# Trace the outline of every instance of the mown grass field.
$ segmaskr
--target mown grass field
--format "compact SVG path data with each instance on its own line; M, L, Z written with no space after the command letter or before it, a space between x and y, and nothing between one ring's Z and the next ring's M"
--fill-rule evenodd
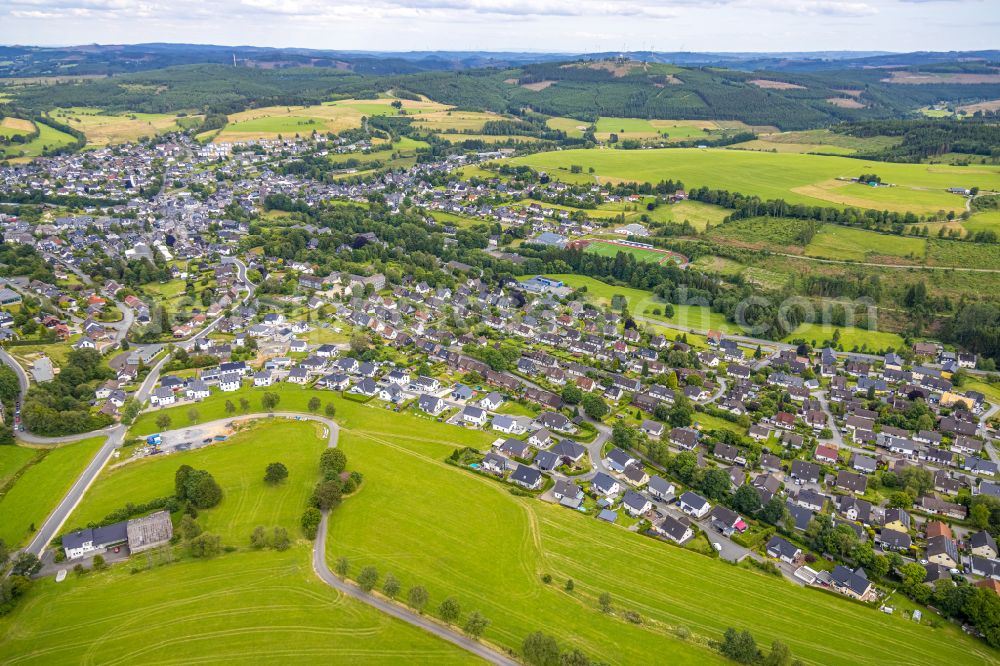
M821 324L805 323L799 325L796 329L784 338L785 342L802 339L812 344L814 340L816 345L823 346L825 341L831 341L836 330L840 333L839 344L847 351L854 350L876 352L883 350L893 349L898 350L904 348L904 342L901 336L895 333L884 331L872 331L860 328L848 326L841 327Z
M546 120L546 124L549 128L565 131L568 137L575 138L582 137L585 130L589 127L590 123L573 118L563 117L553 117Z
M0 119L0 137L10 137L28 134L34 130L34 122L25 119L8 116Z
M322 434L324 427L312 421L276 420L258 422L224 441L199 449L162 456L153 456L114 468L106 468L67 521L64 532L101 520L130 501L138 504L174 494L174 473L183 464L210 471L223 489L223 500L218 506L199 515L199 520L205 530L220 535L225 544L241 546L249 544L249 535L256 526L285 526L293 536L298 536L297 522L319 477L318 459L328 441ZM289 477L278 486L268 486L263 480L266 465L281 461L288 469Z
M71 574L62 584L49 577L38 582L26 600L10 616L0 619L0 660L6 664L247 663L413 664L474 664L466 652L342 595L322 583L311 571L308 548L303 545L282 553L271 551L245 551L226 554L211 560L185 560L130 575L128 565L116 566L109 571L80 578Z
M828 224L822 226L805 249L805 255L836 260L863 261L880 257L897 257L907 259L913 262L923 261L927 247L927 240L920 238L876 233L871 231L836 225Z
M779 639L789 645L794 656L810 664L959 663L996 662L997 654L949 625L935 629L804 588L667 545L532 498L514 498L500 484L442 463L451 449L446 432L416 434L390 414L384 419L346 422L341 443L353 465L364 471L366 487L332 516L327 549L328 558L348 557L351 575L369 564L397 577L405 588L423 584L430 592L430 609L447 596L455 596L465 613L476 609L492 620L485 637L515 649L527 633L540 629L556 635L562 645L578 647L593 658L610 663L720 663L720 657L706 645L730 626L750 628L761 645ZM372 516L393 516L405 505L405 519L391 521L391 529L372 529ZM603 614L596 599L605 590L611 594L614 613ZM631 624L622 617L626 609L641 614L642 624ZM692 633L687 641L678 640L674 632L682 626ZM568 577L575 581L573 593L563 590ZM551 585L541 582L543 573L553 576Z
M490 112L448 110L444 107L440 110L427 112L414 119L413 125L422 130L441 133L451 131L459 132L470 131L476 132L481 130L487 121L500 119L504 117Z
M761 134L756 140L736 144L729 147L736 149L774 150L778 152L814 152L832 154L852 154L862 151L877 151L896 145L901 141L898 137L879 136L862 138L839 133L826 129Z
M36 458L42 451L22 446L13 445L15 446L0 446L0 488L4 487L10 479L14 477L28 462Z
M601 149L582 149L538 153L512 159L511 163L531 166L559 179L576 182L591 182L594 177L586 172L592 167L601 180L612 182L624 181L655 182L666 178L681 179L688 189L703 185L797 203L814 205L853 206L926 213L942 210L964 211L964 199L944 191L949 187L978 185L983 189L1000 189L1000 167L902 164L864 161L844 157L709 149L669 149L636 151ZM874 172L897 187L875 188L840 180ZM570 174L570 165L581 165L583 173Z
M9 547L17 547L25 544L69 489L103 444L106 437L97 437L66 445L44 452L37 462L26 469L6 494L0 497L0 537ZM23 453L13 457L21 457Z
M593 240L586 247L586 252L605 256L615 257L620 252L633 256L638 261L662 264L671 262L678 263L678 258L663 251L652 249L622 245L616 243L599 240Z

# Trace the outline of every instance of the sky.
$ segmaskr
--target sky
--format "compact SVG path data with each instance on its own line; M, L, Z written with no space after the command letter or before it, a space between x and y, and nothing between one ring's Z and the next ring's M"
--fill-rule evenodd
M0 43L41 45L112 44L163 42L359 50L479 50L561 52L628 51L807 51L830 50L938 51L1000 48L1000 0L353 0L0 0Z

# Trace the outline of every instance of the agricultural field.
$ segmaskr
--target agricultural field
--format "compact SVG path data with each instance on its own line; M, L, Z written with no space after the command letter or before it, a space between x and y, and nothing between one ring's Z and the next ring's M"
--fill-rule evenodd
M100 109L80 107L55 109L51 114L56 120L86 134L88 146L100 146L135 141L142 137L150 137L198 125L201 121L201 115L181 116L174 114L148 114L144 113L112 114L103 113Z
M147 458L108 468L99 476L68 520L65 531L99 521L129 501L137 504L173 494L175 470L184 463L211 472L223 490L223 500L218 506L199 515L204 530L220 535L226 544L243 545L256 525L283 526L293 531L318 479L318 458L328 442L321 432L325 427L315 422L281 419L270 422L256 422L222 442L200 449ZM266 485L263 480L265 467L271 462L282 462L289 470L288 479L277 487ZM183 427L179 420L175 427Z
M476 609L492 621L484 637L515 649L527 633L540 629L554 634L562 645L577 647L592 658L611 663L641 663L651 654L668 655L672 664L719 663L720 657L707 645L730 626L749 628L763 645L779 639L788 644L794 656L809 663L842 664L954 660L964 663L993 661L993 653L949 624L935 629L740 568L653 540L538 500L511 496L501 484L442 462L454 447L443 425L423 434L410 433L388 413L386 418L347 422L340 441L352 464L365 473L365 488L332 515L327 546L327 558L347 557L351 576L369 564L400 579L403 588L421 584L429 590L431 609L447 596L454 596L466 613ZM401 506L407 506L406 520L394 521L392 530L372 530L372 516L390 516ZM614 612L606 615L598 609L597 596L610 591ZM642 624L628 623L622 616L625 610L639 613ZM686 641L675 637L682 626L691 634ZM570 577L576 585L571 593L563 588ZM831 640L844 634L856 637L851 641ZM542 583L542 574L553 575L552 584Z
M838 225L827 224L822 226L805 249L805 255L822 258L852 261L873 261L877 263L892 263L894 258L899 258L913 262L922 262L927 250L927 239L885 234Z
M0 146L0 158L36 157L42 155L45 150L57 148L71 144L76 140L73 136L42 123L35 123L39 131L39 136L30 142L22 144L12 144L8 146Z
M723 128L721 124L714 121L703 120L651 120L635 118L601 117L596 124L595 136L598 140L607 141L612 133L616 134L620 140L633 139L652 139L661 138L673 141L685 141L704 138L717 138L725 135L736 129L735 127Z
M898 334L884 331L872 331L850 326L836 326L819 324L805 323L800 325L785 338L783 342L791 342L795 340L805 340L811 344L815 342L815 346L822 347L826 341L832 341L835 331L839 331L839 340L838 344L848 351L856 349L860 351L877 352L890 349L898 350L904 348L904 341Z
M808 223L800 220L781 218L758 217L733 220L712 228L707 234L709 238L728 244L755 249L765 249L778 252L801 253L802 240Z
M106 437L96 437L44 451L38 451L34 457L26 460L19 470L23 470L17 480L0 498L0 537L8 546L15 547L25 544L94 457L105 441ZM25 455L21 453L9 457L4 454L3 473L10 478L18 472L11 468Z
M992 231L997 232L1000 236L1000 211L982 211L974 213L968 220L961 221L961 225L969 233L974 234L980 231Z
M731 149L761 150L768 151L800 153L818 153L848 155L859 152L880 151L898 144L901 140L896 137L856 137L831 131L827 129L810 130L764 134L759 135L755 140L732 145Z
M83 660L98 663L165 663L175 661L217 663L248 662L384 664L469 664L472 659L463 651L416 628L390 618L325 586L313 573L307 546L301 545L284 552L243 550L208 560L188 559L131 573L128 565L114 566L108 571L79 577L72 575L58 585L51 577L39 581L11 616L0 618L0 661L9 664L78 664Z
M925 213L947 210L964 211L964 199L946 192L947 187L979 185L983 189L1000 189L1000 167L990 166L963 167L873 162L833 156L706 149L665 149L636 151L601 149L580 149L539 153L512 159L510 163L530 166L559 179L576 182L588 182L594 177L586 172L592 167L603 182L631 181L654 182L667 178L681 179L689 190L701 185L811 205L853 206ZM839 179L856 177L863 173L876 173L897 187L871 187ZM581 165L583 173L570 174L570 165Z
M553 117L546 120L547 126L553 129L566 132L567 136L571 138L578 138L582 137L585 131L590 125L590 123L573 118L563 117Z
M229 124L220 131L209 134L215 142L276 138L279 134L284 136L305 135L314 132L339 132L360 127L364 117L376 115L399 115L400 111L391 106L392 99L360 100L349 99L309 106L287 106L262 107L229 115ZM410 115L436 114L449 107L427 101L401 100L403 112Z
M34 123L30 120L8 116L0 119L0 137L11 137L21 135L30 134L34 129Z
M479 132L487 121L503 119L499 114L488 112L449 110L438 110L436 111L423 113L414 120L413 126L421 130L437 133L448 133Z
M497 135L475 134L453 133L436 133L435 137L454 143L460 143L466 141L481 141L485 143L498 143L512 140L523 143L532 143L540 141L539 137L515 135Z

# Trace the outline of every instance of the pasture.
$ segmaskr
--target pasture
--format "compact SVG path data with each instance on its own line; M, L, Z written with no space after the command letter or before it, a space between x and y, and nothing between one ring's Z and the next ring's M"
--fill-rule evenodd
M403 108L399 110L391 106L392 99L387 99L363 100L348 99L308 106L275 106L252 109L229 115L229 124L214 136L213 141L218 142L276 138L279 134L283 136L306 135L314 131L335 133L360 127L364 117L380 115L400 115L401 111L408 115L434 114L449 107L428 101L399 100Z
M625 297L630 313L652 320L699 331L718 330L728 333L738 333L740 328L735 324L727 321L722 313L712 312L708 306L690 305L673 305L674 317L667 317L664 313L666 303L651 292L635 288L614 286L593 278L571 274L556 274L547 276L561 281L574 288L586 288L587 299L598 306L610 307L613 297L618 294ZM660 309L660 314L654 314L656 309Z
M0 660L6 664L153 663L249 663L412 664L466 664L475 662L464 651L340 594L320 581L312 571L306 545L283 552L250 550L225 554L209 561L188 559L131 574L127 564L81 577L71 575L58 585L51 577L39 581L11 616L0 618ZM146 558L139 555L138 564L144 568Z
M33 122L29 120L10 116L7 116L0 119L0 137L11 137L21 135L29 134L34 130L35 126Z
M538 153L511 159L512 164L531 166L556 178L574 182L589 182L594 177L586 172L592 167L602 182L638 181L654 183L666 178L681 179L689 190L702 185L796 203L829 206L853 206L926 213L942 210L964 211L964 199L944 191L949 187L978 185L983 189L1000 189L1000 167L907 164L865 161L842 157L783 153L767 153L718 149L663 149L638 151L601 149L578 149ZM874 188L840 179L874 172L897 187ZM582 166L582 173L570 174L570 165Z
M838 343L845 351L876 352L891 349L900 350L905 346L902 337L895 333L884 331L875 331L849 326L836 326L824 324L803 323L783 339L784 343L802 339L817 347L822 347L832 340L835 332L839 330L839 339Z
M12 144L8 146L0 146L0 158L35 157L42 155L48 149L53 149L72 144L76 139L72 136L43 123L34 123L39 132L38 137L26 143L20 144Z
M720 663L720 657L706 645L730 626L749 628L764 646L777 639L788 644L794 656L808 663L857 664L935 662L992 663L997 654L947 624L935 629L744 569L656 541L533 498L514 498L502 485L442 462L454 447L448 428L435 423L435 432L412 434L389 413L384 418L347 423L341 442L352 464L365 473L365 489L332 515L327 548L328 559L347 557L352 575L368 564L397 577L405 588L421 584L429 590L432 610L447 596L455 596L465 614L476 609L493 621L484 636L497 643L516 649L525 635L540 628L555 635L562 645L577 647L594 659L612 663L646 663L652 655L680 664ZM392 520L392 529L372 529L372 516L390 516L406 505L406 520ZM598 609L597 596L609 591L614 611L606 615ZM625 621L623 611L634 611L642 617L641 625ZM686 642L675 637L680 626L692 633ZM566 593L563 583L573 578L575 589ZM554 577L550 585L541 581L543 573Z
M461 133L466 131L477 132L481 130L486 122L490 120L498 120L504 117L491 112L449 110L442 106L442 110L430 111L422 114L414 119L413 126L421 130L438 133L455 132Z
M772 150L779 152L840 154L847 155L863 151L878 151L897 145L901 140L897 137L880 136L870 137L856 137L831 131L827 129L808 130L761 134L754 140L732 145L731 149Z
M174 494L174 473L183 464L210 471L223 489L223 500L217 507L199 513L199 522L206 531L220 535L226 545L246 545L255 526L284 526L295 538L299 518L319 477L318 459L328 440L320 435L324 427L314 422L277 419L273 421L257 422L226 440L203 448L161 456L153 456L104 470L67 521L64 532L99 521L128 502L139 503ZM282 462L288 469L288 478L277 486L268 486L263 480L265 468L271 462Z
M893 262L892 258L903 259L912 262L922 261L926 253L927 241L921 238L882 234L861 229L830 224L822 226L805 249L805 255L822 258L852 261L860 261Z
M175 114L147 114L143 113L107 114L96 108L75 107L56 109L50 114L57 120L86 134L88 146L100 146L135 141L142 137L151 137L161 134L179 130L185 127L199 124L202 116L179 116Z
M569 137L574 138L582 137L585 131L591 123L573 118L563 117L553 117L546 120L546 125L552 129L564 131Z
M25 544L69 489L83 470L94 457L105 441L106 437L96 437L44 451L37 451L31 460L22 452L15 455L4 455L3 473L8 479L18 472L12 468L18 461L23 463L19 469L23 469L21 475L0 499L0 537L9 547L17 547Z

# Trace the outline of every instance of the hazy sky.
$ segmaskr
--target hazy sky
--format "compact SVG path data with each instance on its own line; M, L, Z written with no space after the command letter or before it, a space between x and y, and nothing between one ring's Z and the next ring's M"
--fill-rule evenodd
M577 52L604 50L654 50L667 51L960 50L1000 48L1000 0L395 0L28 0L0 0L0 43L51 45L102 43L173 42L375 50L523 50Z

